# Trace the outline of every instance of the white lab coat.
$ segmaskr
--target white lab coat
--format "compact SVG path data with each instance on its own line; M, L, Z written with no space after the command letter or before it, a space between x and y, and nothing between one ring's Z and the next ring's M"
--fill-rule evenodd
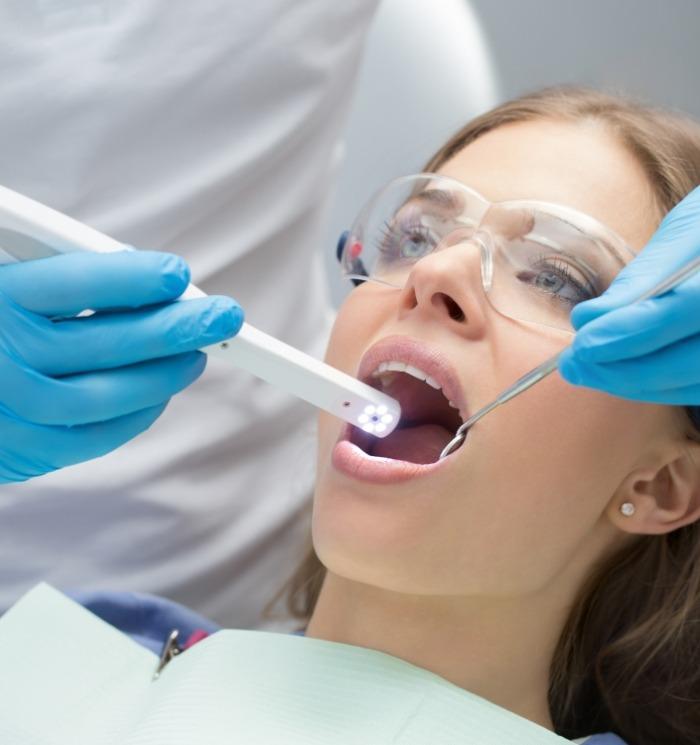
M208 292L230 294L242 304L250 323L314 355L322 356L332 316L320 259L319 235L337 164L336 155L365 35L378 0L338 3L325 0L119 0L0 0L0 183L35 198L134 246L176 252L189 260L195 282ZM0 487L0 608L6 607L40 578L62 588L133 589L166 595L230 626L284 628L284 624L260 623L259 611L301 554L309 528L308 506L314 478L315 410L242 372L211 358L205 377L174 400L150 431L108 456L25 483Z

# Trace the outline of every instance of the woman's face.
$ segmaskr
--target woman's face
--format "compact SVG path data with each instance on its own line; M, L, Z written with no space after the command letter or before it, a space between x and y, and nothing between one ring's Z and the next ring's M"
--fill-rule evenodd
M570 386L555 372L520 396L491 412L472 428L463 446L431 473L396 483L375 483L351 476L333 465L332 454L344 423L321 413L313 529L314 546L321 560L334 574L393 591L417 594L510 596L542 590L566 567L579 566L582 574L596 554L623 537L609 519L617 505L611 506L615 492L631 471L643 466L646 450L673 426L677 412L667 407L632 402L587 389ZM405 336L444 354L455 370L471 414L490 401L523 374L562 349L572 338L561 332L523 324L499 314L489 304L481 285L478 260L465 260L465 252L448 249L428 255L415 264L402 291L366 282L352 291L340 309L327 350L326 362L355 376L364 351L387 336ZM622 236L635 251L642 248L657 226L651 191L638 163L602 126L541 120L507 125L482 135L438 170L470 186L490 200L534 199L567 205L592 216Z

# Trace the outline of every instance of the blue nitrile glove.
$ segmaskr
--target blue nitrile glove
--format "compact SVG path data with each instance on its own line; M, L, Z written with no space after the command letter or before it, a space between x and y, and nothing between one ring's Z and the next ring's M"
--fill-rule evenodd
M620 273L600 297L581 303L574 308L571 319L577 331L571 348L565 350L560 358L559 371L568 382L598 389L617 396L649 402L692 406L700 404L700 272L688 278L675 288L660 296L630 305L631 302L700 254L700 188L699 186L669 212L648 244ZM696 420L698 410L690 412Z
M243 311L233 300L221 296L171 302L183 292L190 280L186 262L174 255L156 252L126 251L111 254L75 253L0 267L0 483L19 481L108 453L148 428L163 411L170 397L193 382L203 372L206 356L197 349L235 335L243 322ZM86 308L98 311L89 317L70 318Z

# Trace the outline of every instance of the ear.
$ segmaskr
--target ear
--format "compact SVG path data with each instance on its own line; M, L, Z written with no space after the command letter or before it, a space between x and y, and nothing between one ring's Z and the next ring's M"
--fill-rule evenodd
M700 443L686 440L669 452L660 467L637 469L629 474L620 485L608 506L607 515L614 525L625 532L636 534L664 534L700 519ZM623 503L631 503L634 507L634 514L626 516L619 510Z

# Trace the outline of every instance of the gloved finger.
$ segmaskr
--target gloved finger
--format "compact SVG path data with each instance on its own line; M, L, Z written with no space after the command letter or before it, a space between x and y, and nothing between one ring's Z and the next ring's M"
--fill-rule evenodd
M167 401L158 405L107 421L72 427L37 425L18 419L3 419L2 428L3 436L0 440L0 483L17 482L107 454L129 441L149 428L163 412L167 405Z
M700 254L700 187L696 187L664 217L659 227L647 245L620 272L605 292L597 298L578 304L572 311L571 322L576 330L613 309L628 305Z
M689 365L687 361L700 359L700 333L647 355L628 360L600 364L579 362L570 353L569 349L563 351L559 361L559 372L568 382L593 388L625 398L660 403L678 403L688 405L700 405L700 398L679 399L678 391L698 388L698 372L695 365Z
M163 306L123 313L97 314L88 317L52 322L40 316L24 314L18 318L12 332L5 341L28 366L46 375L57 376L126 366L150 359L160 358L198 349L231 337L239 331L243 321L243 311L233 299L222 296L211 296L175 302Z
M113 253L76 252L37 260L0 266L0 290L23 308L45 316L72 316L86 309L135 308L169 301L179 297L189 284L190 271L183 259L173 254L148 251L121 251Z
M159 405L189 385L200 376L206 366L206 356L200 352L190 352L120 368L56 378L44 376L29 368L8 362L7 358L0 358L0 377L6 387L0 395L1 402L17 416L35 424L72 426L108 420L149 407Z
M695 276L664 295L610 311L604 316L593 320L578 331L572 344L573 354L576 359L591 363L604 363L633 358L648 354L700 332L700 276Z

